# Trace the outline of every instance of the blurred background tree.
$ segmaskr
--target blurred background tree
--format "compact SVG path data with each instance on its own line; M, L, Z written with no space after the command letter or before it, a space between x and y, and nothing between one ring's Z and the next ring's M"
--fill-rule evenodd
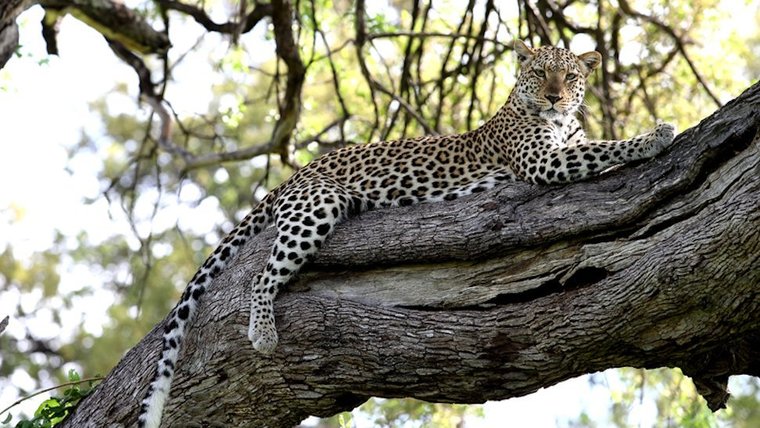
M0 337L0 403L62 381L69 367L88 375L107 373L125 352L171 309L184 285L216 242L269 190L317 155L345 145L434 133L454 133L476 128L498 110L513 85L517 69L507 42L519 38L534 45L553 44L581 52L597 49L605 56L604 66L591 77L583 118L590 135L607 139L640 133L662 118L687 129L756 80L760 66L760 8L755 1L702 0L698 1L413 0L363 1L299 0L294 2L141 0L118 2L43 0L27 11L28 3L10 2L0 9L0 18L18 19L23 40L0 74L0 102L25 77L13 73L15 63L38 61L40 69L58 52L59 24L62 53L77 47L63 42L78 18L93 27L86 37L97 38L99 33L126 77L113 79L111 91L89 102L90 120L99 125L81 128L79 139L55 142L66 149L65 166L69 175L97 177L96 191L81 192L85 206L98 207L101 218L93 224L83 220L61 231L54 223L47 249L23 250L10 232L0 241L0 317L11 315L10 327ZM557 423L568 426L760 426L757 379L737 379L729 408L712 415L680 371L623 369L587 377L592 389L606 388L610 400L593 406L610 409L602 419L579 408L578 416ZM403 400L372 400L349 417L307 422L327 427L366 424L376 426L462 426L464 420L475 421L483 409ZM1 199L2 232L31 227L28 209L12 200ZM44 39L47 52L28 48L24 37ZM1 157L13 158L13 144L3 144ZM47 103L61 96L49 92ZM118 12L124 21L108 20ZM21 119L6 115L2 122Z

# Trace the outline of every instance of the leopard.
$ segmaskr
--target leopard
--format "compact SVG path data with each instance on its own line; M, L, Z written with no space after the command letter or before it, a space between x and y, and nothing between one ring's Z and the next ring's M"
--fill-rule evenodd
M452 200L519 180L539 185L558 185L584 180L616 166L656 156L673 142L675 129L670 123L658 122L652 131L625 140L589 140L576 116L584 103L587 79L602 62L601 53L593 51L577 55L566 49L552 46L530 47L519 39L510 44L516 54L518 72L515 85L504 104L495 115L475 130L456 135L437 135L353 145L324 154L300 169L269 193L223 239L194 275L165 322L160 359L141 405L138 420L138 427L155 428L159 426L179 358L180 347L203 295L245 243L273 224L277 232L266 264L250 283L250 319L247 335L254 349L262 354L272 354L278 342L273 303L278 292L314 257L338 224L347 218L372 209Z

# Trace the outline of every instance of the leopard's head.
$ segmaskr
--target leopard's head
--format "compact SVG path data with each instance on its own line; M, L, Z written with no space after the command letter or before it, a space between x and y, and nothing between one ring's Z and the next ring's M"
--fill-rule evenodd
M534 49L530 48L518 39L512 44L520 63L520 73L513 93L530 112L534 113L547 120L560 121L565 117L576 112L583 102L585 94L585 83L587 78L591 73L601 62L601 53L594 51L576 55L565 49L547 46Z

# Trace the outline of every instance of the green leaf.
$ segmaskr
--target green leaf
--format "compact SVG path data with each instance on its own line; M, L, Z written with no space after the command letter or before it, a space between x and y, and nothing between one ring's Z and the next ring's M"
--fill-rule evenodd
M35 412L35 417L41 416L49 413L51 409L54 409L60 407L60 403L59 403L58 399L53 397L42 402L38 408Z
M12 417L11 413L9 412L4 420L1 422L0 423L4 424L8 424L10 421Z

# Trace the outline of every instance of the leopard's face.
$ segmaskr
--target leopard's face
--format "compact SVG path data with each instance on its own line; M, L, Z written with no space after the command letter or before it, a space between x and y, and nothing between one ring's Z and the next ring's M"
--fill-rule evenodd
M585 82L590 73L602 61L599 52L591 52L577 56L569 51L564 49L553 47L543 47L536 49L531 49L526 46L514 46L521 63L521 71L515 87L515 94L530 111L547 120L560 120L575 113L582 104L585 96Z

